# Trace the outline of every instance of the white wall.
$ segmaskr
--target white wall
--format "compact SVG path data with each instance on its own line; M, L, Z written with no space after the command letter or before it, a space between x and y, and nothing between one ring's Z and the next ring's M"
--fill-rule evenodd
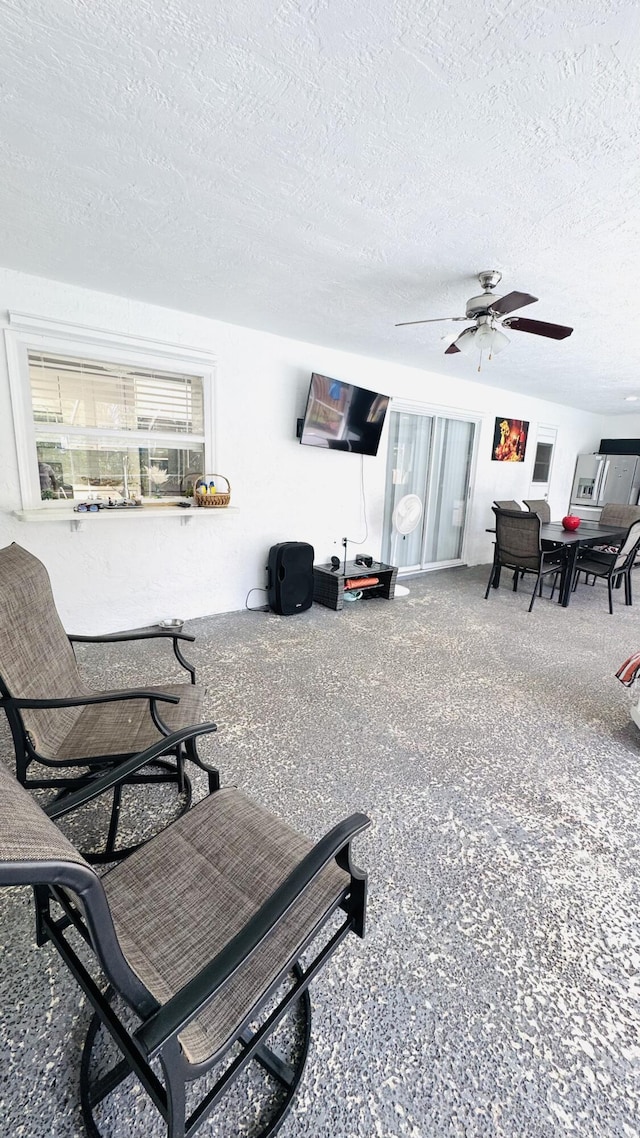
M235 514L198 517L182 527L179 519L91 518L78 533L63 524L21 523L11 514L21 506L5 354L0 359L0 547L15 540L43 559L50 571L62 619L69 631L96 632L139 626L167 616L191 617L242 608L250 588L264 585L268 547L282 540L310 541L320 562L339 552L342 535L360 539L364 533L360 486L361 459L354 454L301 447L295 437L295 418L302 415L312 369L398 397L483 415L465 553L469 565L491 560L491 538L486 533L493 498L529 497L537 423L557 427L558 439L550 495L553 516L566 513L576 454L595 449L603 430L601 417L446 375L446 360L439 375L291 340L195 316L0 269L0 325L11 310L206 350L218 357L216 471L230 478ZM363 458L369 533L364 551L380 555L388 426L377 457ZM530 445L522 465L490 461L495 415L530 420ZM485 372L508 387L508 360L502 357ZM260 605L265 596L254 592L249 604Z
M626 413L613 416L607 416L602 419L602 429L600 438L625 438L640 439L640 413L630 413Z

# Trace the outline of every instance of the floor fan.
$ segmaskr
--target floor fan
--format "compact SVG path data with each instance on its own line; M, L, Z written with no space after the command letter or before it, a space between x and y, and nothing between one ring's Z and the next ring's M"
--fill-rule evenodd
M398 565L399 541L412 533L417 527L421 521L423 509L422 501L418 495L411 493L400 498L393 511L392 518L392 551L391 564ZM395 596L408 596L410 590L405 586L396 584Z

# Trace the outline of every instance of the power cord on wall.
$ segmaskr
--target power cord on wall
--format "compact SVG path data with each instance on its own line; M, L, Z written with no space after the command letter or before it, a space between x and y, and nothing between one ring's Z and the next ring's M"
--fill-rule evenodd
M250 607L248 603L249 598L254 591L260 591L267 592L267 587L255 587L250 589L245 599L245 610L257 612L270 612L270 606L268 605L257 607Z
M367 542L369 533L368 524L366 500L364 477L364 455L360 454L361 464L361 497L362 509L364 517L365 527L365 535L363 539L357 540L346 537L342 538L342 543L344 550L344 564L346 573L347 549L347 543L349 543L361 546Z

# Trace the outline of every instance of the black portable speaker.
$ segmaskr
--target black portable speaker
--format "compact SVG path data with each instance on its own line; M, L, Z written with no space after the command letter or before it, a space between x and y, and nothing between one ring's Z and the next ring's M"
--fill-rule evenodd
M267 592L269 606L273 611L282 615L290 615L307 610L312 605L314 583L313 574L314 548L309 544L300 542L284 542L270 547L267 569L268 573Z

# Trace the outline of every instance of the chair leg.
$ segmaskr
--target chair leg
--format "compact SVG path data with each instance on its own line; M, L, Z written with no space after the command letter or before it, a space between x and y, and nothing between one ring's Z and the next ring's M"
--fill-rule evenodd
M256 1031L245 1029L240 1036L241 1052L220 1073L213 1086L209 1085L187 1120L185 1088L188 1072L177 1041L164 1044L159 1058L164 1078L164 1085L133 1043L117 1012L112 1011L113 988L88 994L96 1010L90 1022L82 1053L80 1077L80 1095L82 1115L88 1138L103 1138L94 1118L94 1109L117 1090L133 1071L165 1120L165 1138L184 1138L187 1128L190 1134L209 1116L245 1068L252 1064L266 1073L270 1081L267 1085L269 1105L259 1117L251 1117L250 1132L254 1138L270 1138L277 1133L292 1107L305 1067L309 1049L311 1029L311 1005L307 986L301 992L298 986L309 983L309 978L297 962L290 971L295 981L284 998ZM96 1074L93 1052L98 1035L106 1032L111 1036L122 1056L108 1071ZM269 1047L270 1034L286 1016L294 1052L286 1060ZM104 1071L104 1063L98 1062L97 1069ZM249 1103L252 1116L256 1106ZM243 1095L238 1103L242 1111ZM224 1133L233 1133L230 1125Z
M111 815L105 850L105 855L114 855L115 848L122 796L122 785L118 785L114 788L113 801Z
M611 577L610 575L607 579L608 590L609 610L610 615L614 614L613 613L612 584Z
M536 595L539 587L542 583L540 572L536 579L532 593L528 610L529 614L532 610Z
M496 561L492 565L488 583L486 590L484 599L488 599L489 594L493 584L496 572Z
M213 793L220 789L220 779L219 772L216 768L210 767L201 760L197 750L196 741L192 738L186 742L186 753L195 765L206 771L208 780L208 785L209 793Z
M160 1057L160 1061L164 1072L168 1114L167 1119L167 1138L185 1138L186 1124L186 1092L179 1045L174 1041L172 1047L167 1047Z
M191 781L184 767L184 755L182 755L182 793L179 788L180 778L180 769L172 759L157 759L154 764L162 773L158 774L142 773L132 776L115 790L107 839L103 850L98 852L90 851L83 851L83 855L90 864L98 865L121 860L139 848L139 843L123 847L117 847L117 833L119 822L122 788L126 785L164 784L177 783L179 795L181 792L184 800L180 808L180 815L187 812L190 808L192 800L192 786ZM210 778L210 789L219 789L219 783L212 788Z
M632 604L632 585L631 570L633 567L632 565L627 571L626 577L628 593L628 603L630 607Z

